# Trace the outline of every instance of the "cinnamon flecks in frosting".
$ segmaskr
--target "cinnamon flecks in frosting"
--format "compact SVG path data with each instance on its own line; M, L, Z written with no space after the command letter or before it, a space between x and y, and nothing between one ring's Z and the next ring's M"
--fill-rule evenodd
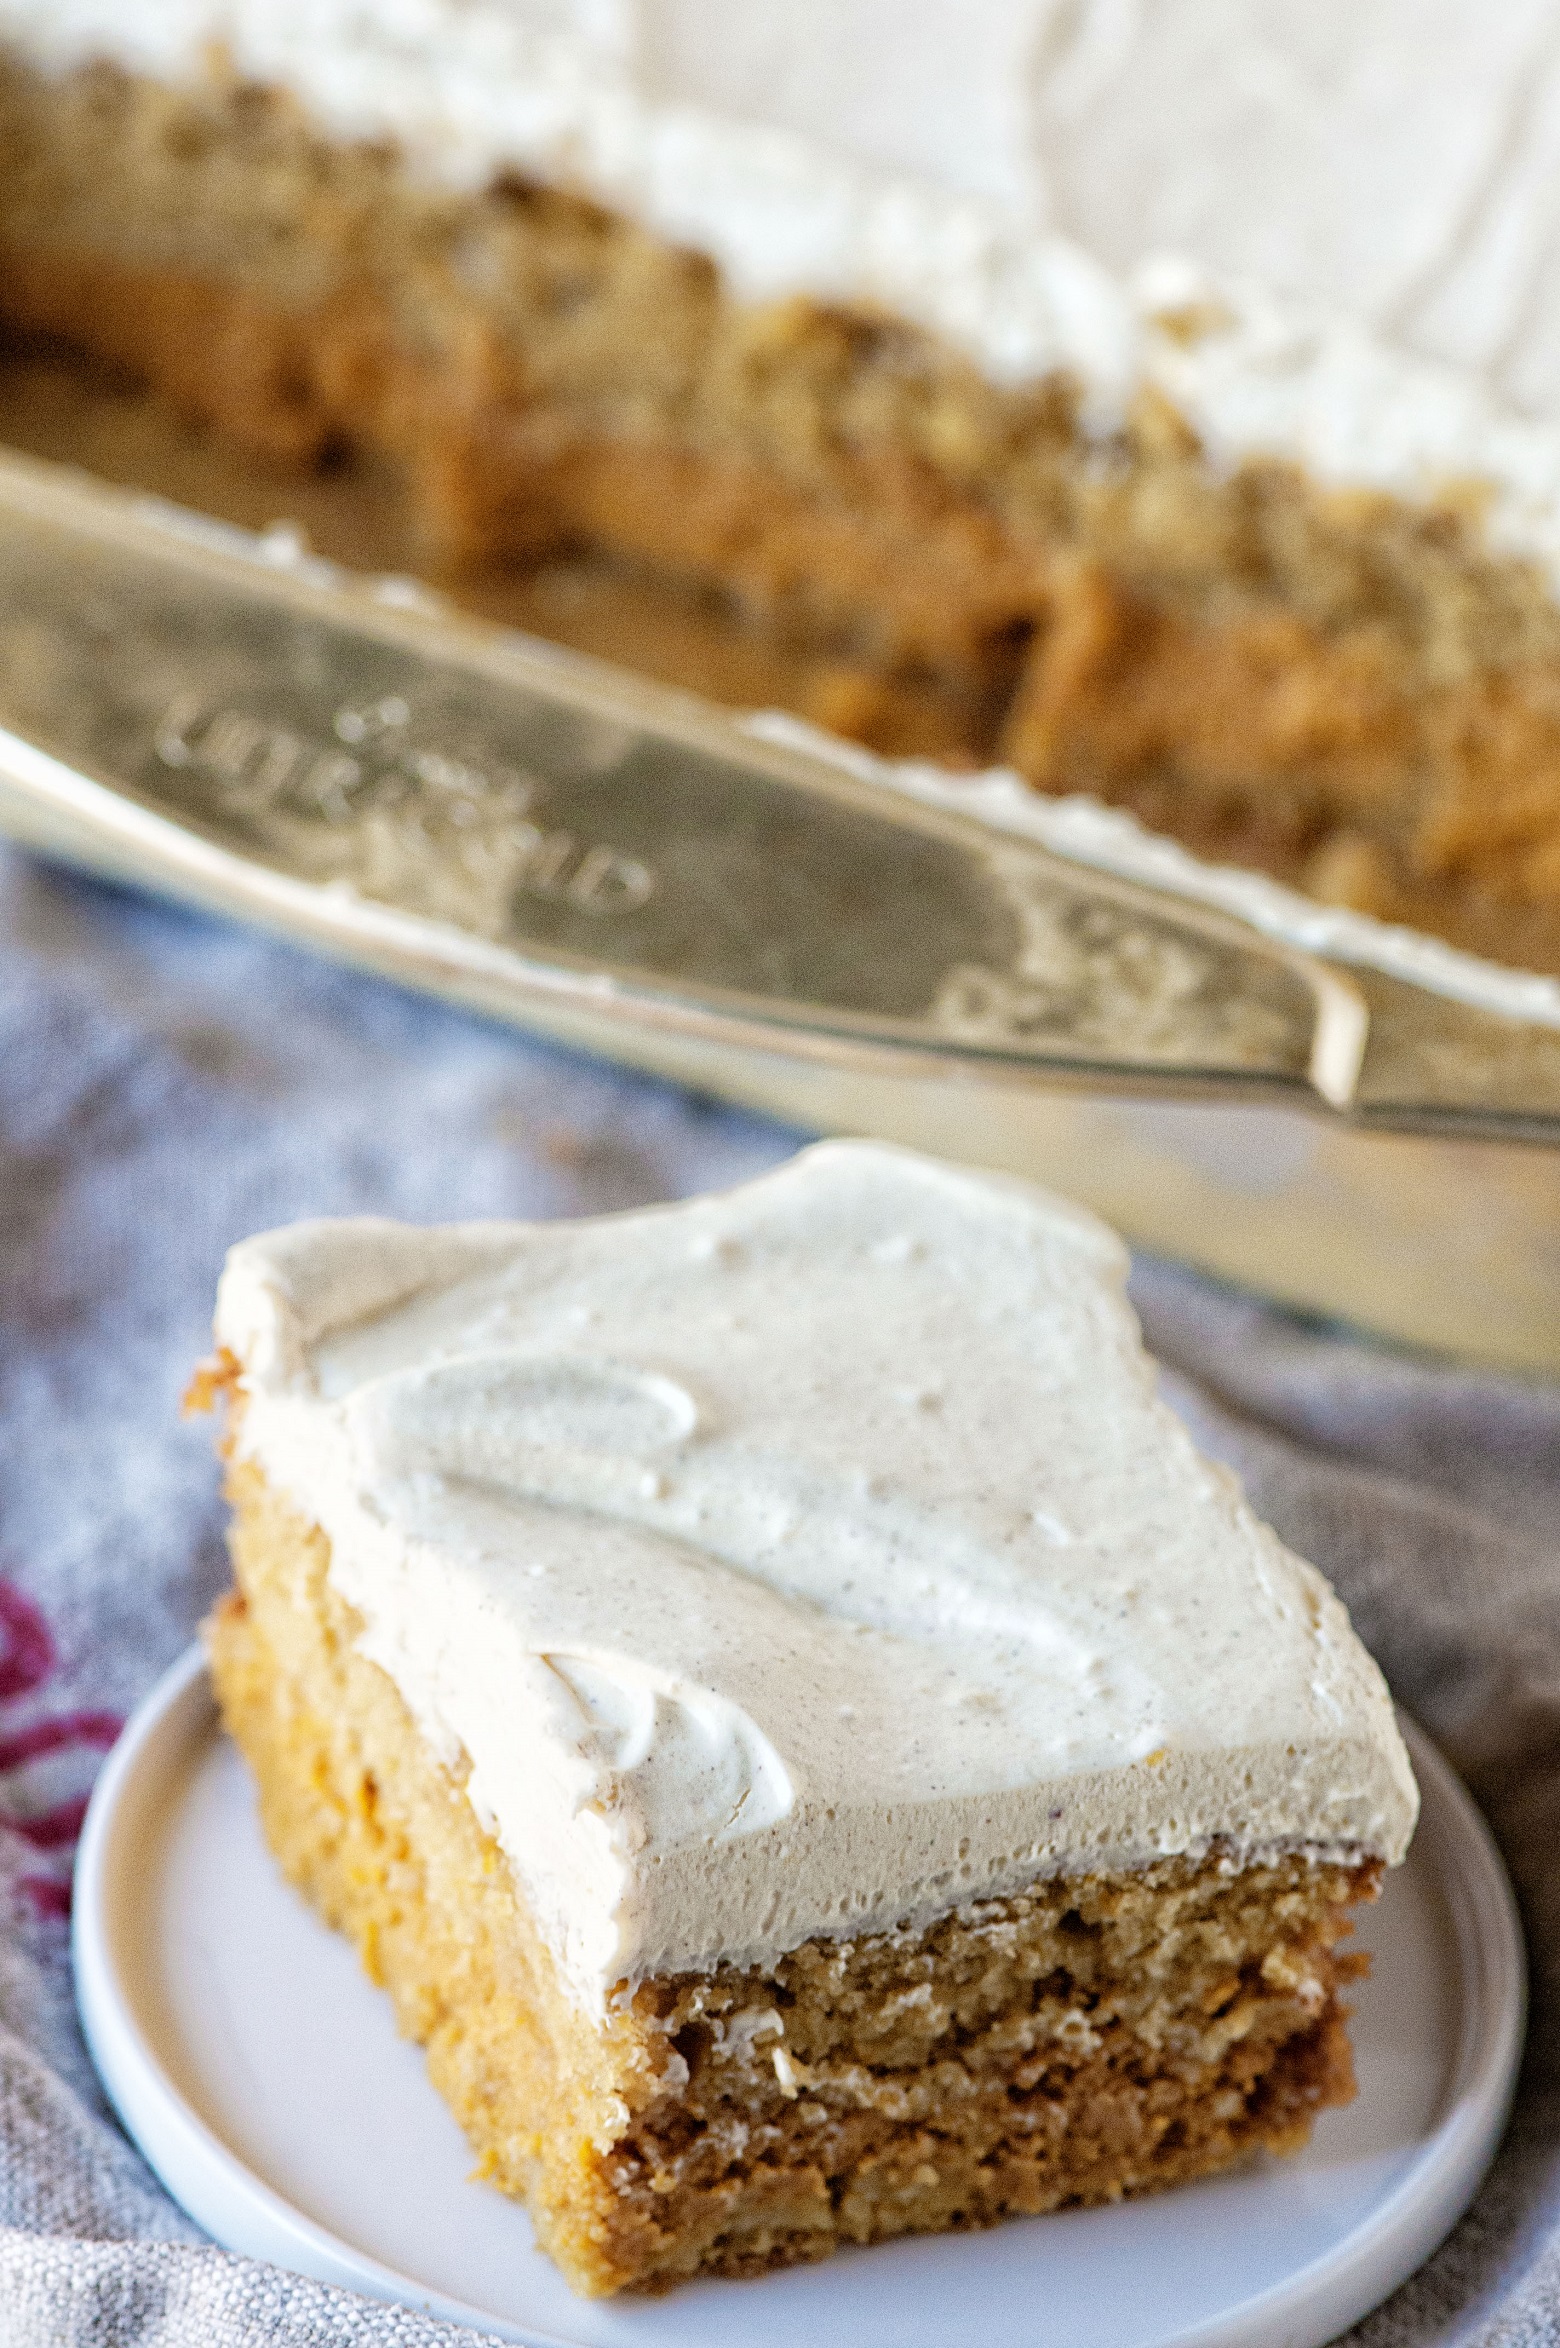
M242 1447L329 1535L332 1580L361 1618L363 1650L386 1670L506 1851L576 1994L597 2009L624 1979L725 1960L761 1961L808 1938L922 1918L1046 1874L1223 1847L1401 1858L1414 1822L1416 1793L1382 1680L1321 1576L1284 1550L1161 1403L1123 1291L1124 1252L1101 1224L1037 1190L874 1145L837 1143L728 1195L577 1223L413 1229L375 1221L304 1224L236 1247L222 1282L216 1332L243 1365Z

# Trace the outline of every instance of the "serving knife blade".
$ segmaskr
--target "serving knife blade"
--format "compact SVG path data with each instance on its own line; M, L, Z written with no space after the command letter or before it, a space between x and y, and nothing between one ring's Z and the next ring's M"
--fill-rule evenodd
M32 460L0 456L0 830L67 860L250 919L400 979L648 1065L667 1065L671 1038L864 1070L907 1069L968 1083L1071 1086L1196 1098L1285 1100L1368 1124L1560 1139L1560 1035L1294 949L1233 919L878 787L797 745L761 739L694 698L455 613L405 583L360 581L307 557L286 534L248 535Z

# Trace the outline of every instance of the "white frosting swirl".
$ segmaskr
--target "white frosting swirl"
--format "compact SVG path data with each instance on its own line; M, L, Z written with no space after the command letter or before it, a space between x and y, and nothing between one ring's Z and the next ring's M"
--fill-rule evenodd
M872 1144L823 1144L735 1194L575 1224L414 1230L378 1222L304 1224L236 1247L221 1284L216 1332L244 1366L244 1447L332 1540L331 1580L362 1616L364 1651L392 1676L441 1755L469 1760L469 1798L505 1848L576 1993L596 2009L624 1979L721 1960L760 1961L817 1933L884 1927L1055 1872L1230 1845L1402 1856L1417 1801L1382 1679L1320 1575L1284 1550L1160 1403L1121 1288L1126 1258L1103 1225L1039 1191Z

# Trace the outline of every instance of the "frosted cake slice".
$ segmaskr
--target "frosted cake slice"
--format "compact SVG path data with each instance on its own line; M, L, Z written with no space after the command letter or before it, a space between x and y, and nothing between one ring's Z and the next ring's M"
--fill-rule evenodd
M267 1834L280 1862L386 1986L494 2183L528 2202L540 2239L579 2290L660 2289L700 2271L739 2275L857 2243L1139 2193L1304 2141L1318 2110L1353 2093L1337 1942L1410 1838L1417 1794L1382 1679L1321 1576L1284 1550L1161 1404L1122 1289L1124 1254L1100 1224L1040 1192L875 1145L824 1144L733 1194L578 1223L411 1229L376 1220L303 1224L236 1247L219 1291L237 1586L208 1629L221 1706L257 1777Z

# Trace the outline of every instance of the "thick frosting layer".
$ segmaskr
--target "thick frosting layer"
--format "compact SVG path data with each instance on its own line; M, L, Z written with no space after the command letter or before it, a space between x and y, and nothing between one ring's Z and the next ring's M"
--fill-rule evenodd
M413 1229L372 1221L303 1224L236 1247L221 1283L216 1334L243 1364L243 1447L331 1538L333 1582L362 1618L362 1648L387 1671L507 1852L573 1989L597 2009L623 1980L681 1967L764 1960L814 1934L884 1927L1057 1872L1228 1845L1402 1857L1417 1794L1381 1678L1320 1575L1284 1550L1161 1404L1122 1289L1125 1254L1101 1224L1037 1190L876 1145L835 1143L731 1194L580 1223Z
M1545 0L1315 0L972 0L958 7L875 0L352 0L0 0L0 37L52 71L104 54L165 79L198 80L219 43L246 74L294 88L329 131L399 140L414 170L465 187L510 164L575 187L713 255L740 296L804 292L883 304L961 344L1000 382L1072 368L1103 426L1145 380L1165 388L1221 457L1293 454L1323 478L1416 496L1482 482L1493 539L1560 569L1560 208L1552 162L1560 134L1560 49Z

